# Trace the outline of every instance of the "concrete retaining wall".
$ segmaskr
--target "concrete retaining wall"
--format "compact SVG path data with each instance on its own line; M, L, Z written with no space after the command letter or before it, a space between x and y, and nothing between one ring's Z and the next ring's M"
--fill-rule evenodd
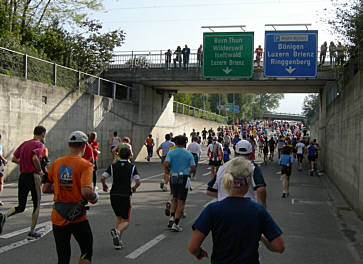
M313 130L318 134L322 149L321 161L327 175L335 184L358 214L363 218L363 154L362 156L363 145L363 71L357 73L336 99L332 103L328 105L326 100L329 87L325 88L321 95L322 103L322 108L320 113L320 117Z
M145 139L149 133L153 134L157 144L161 143L165 134L171 132L175 135L183 133L191 134L192 128L200 131L204 127L216 129L220 124L192 117L174 114L172 110L173 98L166 94L160 94L148 87L138 86L133 88L133 102L115 101L111 99L94 95L68 91L62 88L12 77L0 74L0 131L2 138L1 143L3 147L5 158L10 161L15 150L22 142L31 138L35 126L42 125L47 128L46 143L51 161L68 152L66 141L69 134L75 130L81 130L86 132L97 131L101 153L98 167L107 167L111 162L110 146L107 142L116 130L120 137L130 136L136 160L142 160L146 155L146 150L143 144ZM18 175L18 167L10 162L5 172L7 179L15 179Z

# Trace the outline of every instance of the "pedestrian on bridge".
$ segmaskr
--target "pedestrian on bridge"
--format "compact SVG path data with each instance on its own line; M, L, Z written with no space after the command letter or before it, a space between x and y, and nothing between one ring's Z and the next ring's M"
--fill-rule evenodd
M328 50L327 43L326 41L321 45L320 50L320 64L318 65L324 65L326 56L327 48Z
M189 64L190 50L190 49L186 44L182 51L183 57L183 65L184 69L187 69Z
M182 58L182 51L180 46L177 46L177 49L174 51L175 57L173 60L174 64L174 68L176 68L176 62L180 63L179 64L179 68L181 68Z
M209 204L202 212L193 225L193 233L189 243L188 249L198 260L208 256L207 251L201 247L203 242L210 232L212 232L213 240L213 250L211 258L211 263L259 263L259 256L258 251L259 245L259 241L262 241L268 249L274 252L283 253L284 249L284 242L281 236L282 232L270 215L263 206L252 201L248 198L243 197L248 191L251 184L252 170L250 161L245 159L236 158L228 162L222 182L225 190L228 192L228 197L222 200Z
M168 70L170 68L171 62L172 53L170 49L169 48L167 52L165 52L165 66Z
M198 67L200 68L202 66L203 60L203 48L202 44L201 44L197 51L197 59Z
M332 67L335 66L336 60L336 47L333 41L331 41L329 47L330 62L330 66Z

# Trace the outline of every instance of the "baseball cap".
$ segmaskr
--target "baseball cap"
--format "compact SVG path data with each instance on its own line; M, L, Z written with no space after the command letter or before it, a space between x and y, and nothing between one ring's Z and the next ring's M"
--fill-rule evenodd
M217 136L213 136L213 141L217 141L218 139L218 137Z
M235 151L236 153L241 155L250 154L252 151L252 146L250 142L246 140L241 140L239 141L238 141L235 147Z
M84 132L80 131L75 131L71 133L69 137L68 143L79 143L86 142L88 141L88 137L87 136Z

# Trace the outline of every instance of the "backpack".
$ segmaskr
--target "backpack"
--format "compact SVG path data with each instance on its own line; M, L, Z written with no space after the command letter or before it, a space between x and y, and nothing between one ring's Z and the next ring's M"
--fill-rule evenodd
M308 149L308 155L309 157L313 157L316 156L316 147L314 145L310 145Z
M219 154L218 156L219 145L215 142L216 143L213 143L212 153L211 153L213 158L218 158Z

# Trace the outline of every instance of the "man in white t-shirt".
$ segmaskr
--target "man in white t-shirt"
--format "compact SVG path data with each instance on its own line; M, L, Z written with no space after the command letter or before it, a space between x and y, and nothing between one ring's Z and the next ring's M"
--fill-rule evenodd
M198 137L194 136L192 139L192 143L188 145L187 149L193 156L195 163L195 169L193 173L191 175L192 178L196 179L196 171L199 159L202 151L200 145L196 142L198 141Z
M251 184L248 191L245 196L250 198L252 200L261 204L266 208L266 185L263 177L262 172L258 165L251 161L253 176L251 179ZM222 166L219 169L215 178L211 180L208 184L207 195L218 198L218 201L221 201L229 195L223 186L222 181L227 163ZM243 159L249 159L250 155L252 151L252 145L246 140L240 140L236 145L236 158Z
M296 144L297 152L298 168L299 171L300 169L301 171L302 167L303 156L306 151L306 147L304 143L303 144L303 140L301 140Z

